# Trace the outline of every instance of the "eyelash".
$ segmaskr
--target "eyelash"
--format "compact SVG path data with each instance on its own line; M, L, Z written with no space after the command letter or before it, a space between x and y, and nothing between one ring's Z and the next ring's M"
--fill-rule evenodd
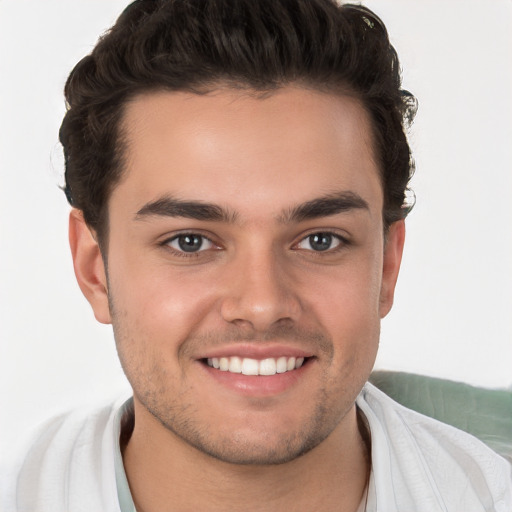
M190 231L192 232L183 232L176 234L171 237L166 239L158 245L163 247L167 250L173 253L173 255L180 257L189 258L195 258L199 257L201 253L205 252L209 249L197 250L199 251L188 252L181 250L175 249L170 245L173 241L177 241L179 238L188 236L193 237L197 237L201 239L203 245L205 241L209 242L214 247L219 247L212 239L205 235L200 233Z
M345 237L336 232L328 229L324 230L319 230L317 229L302 236L298 242L294 244L294 248L295 247L311 238L312 236L317 235L329 236L338 241L338 244L334 248L330 248L325 250L315 251L311 249L306 249L309 253L315 256L321 257L324 255L332 255L337 253L341 251L345 248L350 245L350 241Z
M197 232L183 232L176 234L160 243L162 247L171 252L176 256L186 258L196 258L200 257L201 253L209 251L211 248L201 250L201 246L206 242L212 244L213 248L219 249L219 247L212 239L205 235ZM329 236L338 241L338 244L333 248L329 248L325 250L316 251L312 249L304 249L310 253L319 257L323 255L331 255L337 253L350 245L350 241L345 237L335 232L327 230L316 230L302 236L299 241L292 246L292 249L299 250L298 246L315 235ZM189 252L173 248L170 244L180 238L188 236L201 238L201 245L199 250Z

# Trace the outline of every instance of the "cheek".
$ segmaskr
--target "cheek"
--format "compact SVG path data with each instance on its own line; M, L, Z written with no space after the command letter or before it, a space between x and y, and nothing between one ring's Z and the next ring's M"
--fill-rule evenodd
M325 289L323 294L310 302L310 309L316 318L335 341L346 349L350 347L354 350L362 350L378 342L378 336L380 328L380 320L378 304L378 293L372 292L365 294L356 289L339 286Z
M329 334L333 341L335 348L336 357L343 359L348 364L352 363L359 365L360 361L375 358L380 332L380 317L379 312L381 275L378 255L357 258L357 263L337 270L310 283L304 283L305 289L313 289L313 282L317 284L315 293L309 293L305 307Z
M201 275L200 271L194 273L170 271L168 267L163 266L144 269L143 264L129 265L123 261L109 277L111 294L115 316L122 320L127 330L130 329L130 337L136 340L148 340L155 349L159 344L172 345L177 349L181 342L196 329L200 328L201 322L212 308L215 287L211 286L206 277Z
M181 386L188 366L184 365L180 355L182 347L186 345L186 341L201 325L210 308L207 304L211 302L208 296L198 293L198 287L193 284L190 279L182 279L165 271L151 272L122 272L119 266L118 271L111 276L111 294L112 320L117 349L124 370L133 388L145 393L146 399L150 400L152 393L155 397L166 393L167 386Z
M301 286L304 290L304 296L312 307L330 323L347 325L359 323L369 319L379 319L381 276L381 259L378 254L365 255L357 253L351 263L337 268L327 269L320 274L302 277Z

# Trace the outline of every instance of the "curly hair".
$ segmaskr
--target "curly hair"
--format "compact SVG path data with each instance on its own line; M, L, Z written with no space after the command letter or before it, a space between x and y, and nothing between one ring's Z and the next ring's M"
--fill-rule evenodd
M127 7L110 30L101 37L91 54L83 58L72 71L65 86L67 109L60 131L65 158L65 193L70 204L81 210L88 225L95 230L100 241L104 240L108 227L108 199L123 171L124 144L121 124L125 104L136 95L153 90L184 91L203 94L222 86L268 92L292 84L340 94L348 92L358 98L369 113L384 195L383 221L386 228L394 221L404 218L410 209L406 199L407 186L414 170L414 163L405 133L416 112L416 99L408 92L402 89L399 62L382 21L370 10L360 5L340 4L332 0L137 0Z

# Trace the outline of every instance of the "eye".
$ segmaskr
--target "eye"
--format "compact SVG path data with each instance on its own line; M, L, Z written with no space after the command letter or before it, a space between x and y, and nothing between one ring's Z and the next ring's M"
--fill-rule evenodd
M165 242L165 244L178 252L185 253L195 253L207 250L213 248L214 246L213 242L204 236L193 233L185 233L176 236Z
M343 241L340 236L327 232L317 232L319 233L314 233L301 240L297 246L299 249L303 249L318 252L323 252L335 249L341 245Z

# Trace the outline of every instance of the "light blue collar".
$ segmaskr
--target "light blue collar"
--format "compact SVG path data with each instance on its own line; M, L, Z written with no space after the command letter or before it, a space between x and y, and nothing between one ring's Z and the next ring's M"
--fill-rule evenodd
M124 415L130 413L133 409L133 398L130 398L120 407L116 415L114 426L114 458L116 483L118 498L121 512L136 512L135 506L131 494L124 467L121 453L120 444L121 423Z

